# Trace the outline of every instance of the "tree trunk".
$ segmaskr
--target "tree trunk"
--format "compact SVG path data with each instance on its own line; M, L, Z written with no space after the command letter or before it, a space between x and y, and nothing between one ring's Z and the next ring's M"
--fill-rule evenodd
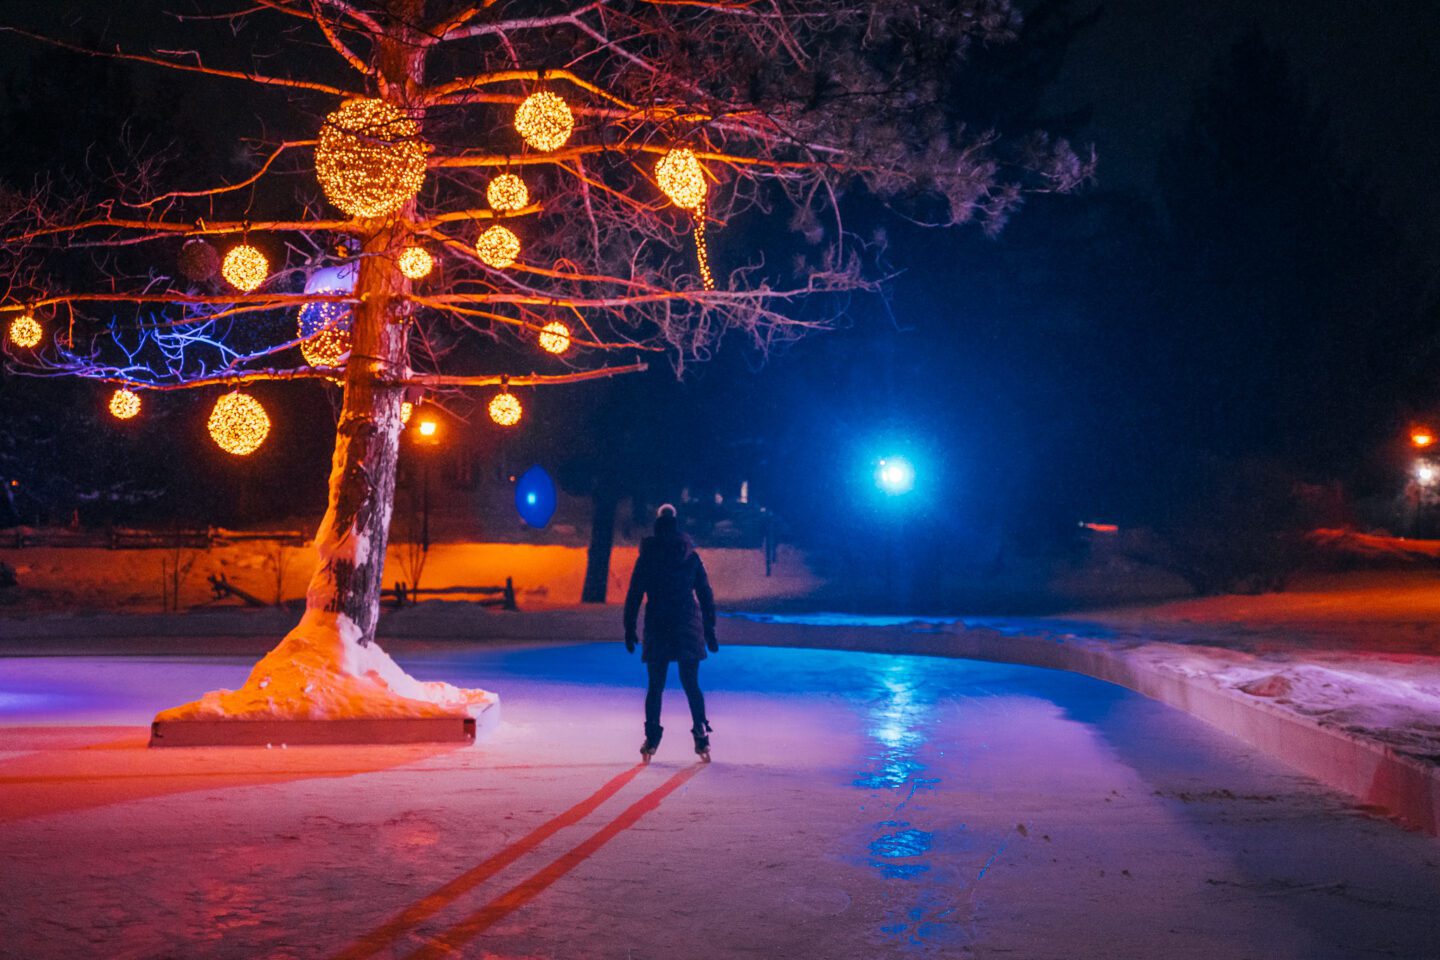
M607 598L610 562L614 539L614 530L619 500L618 496L607 491L592 493L592 525L587 556L587 563L581 599L582 603L605 603Z
M396 257L408 238L404 230L386 229L384 221L367 225L356 282L350 358L346 365L343 402L332 461L327 511L315 538L320 560L307 591L307 618L316 612L346 618L357 630L356 642L367 647L374 639L393 504L401 424L402 388L381 386L380 377L402 377L407 371L408 312L403 296L409 292L409 282L395 266ZM393 102L409 110L402 97L423 79L423 48L392 36L381 39L375 56ZM419 23L424 0L390 0L389 11L397 23ZM414 219L413 201L402 210L396 224Z
M198 701L160 713L158 720L211 718L320 719L464 715L495 701L491 693L414 680L373 643L378 618L384 564L393 507L401 422L402 388L384 385L407 375L408 281L398 270L395 257L408 239L406 225L414 220L413 201L394 218L361 224L364 235L356 281L350 355L345 371L343 404L334 449L327 510L314 540L319 560L306 592L306 610L298 626L257 665L241 690L212 692ZM398 32L380 39L375 59L385 79L386 97L420 120L404 98L422 82L424 46ZM424 0L389 0L389 12L396 24L420 22Z

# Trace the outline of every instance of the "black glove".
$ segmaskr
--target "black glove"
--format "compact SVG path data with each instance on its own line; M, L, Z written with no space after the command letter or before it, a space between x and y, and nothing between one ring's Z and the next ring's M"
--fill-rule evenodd
M710 653L718 653L719 647L718 641L715 632L711 631L706 633L706 646Z
M625 645L627 653L633 654L639 641L637 635L632 633L625 636Z

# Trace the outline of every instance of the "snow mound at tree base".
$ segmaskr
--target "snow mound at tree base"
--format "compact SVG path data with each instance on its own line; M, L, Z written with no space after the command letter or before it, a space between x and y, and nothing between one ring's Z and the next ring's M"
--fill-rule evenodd
M196 701L162 711L155 718L157 722L192 720L331 720L413 718L477 717L498 700L497 695L480 689L463 689L444 682L421 682L410 676L375 644L360 645L360 631L346 616L308 610L299 625L255 666L241 689L211 691Z

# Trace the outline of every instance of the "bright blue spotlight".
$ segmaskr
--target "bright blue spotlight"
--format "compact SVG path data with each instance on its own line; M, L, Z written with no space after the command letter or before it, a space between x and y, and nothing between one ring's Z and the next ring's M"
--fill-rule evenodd
M533 506L537 503L537 493L531 492L526 494L526 503Z
M893 496L903 495L913 489L915 481L915 470L911 463L903 457L889 457L879 461L875 476L878 487L887 494Z

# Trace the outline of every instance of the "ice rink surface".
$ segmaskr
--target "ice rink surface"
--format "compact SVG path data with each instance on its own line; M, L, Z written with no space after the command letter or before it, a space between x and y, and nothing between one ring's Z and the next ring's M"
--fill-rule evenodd
M244 680L252 660L214 657L0 658L0 958L162 958L475 957L499 960L944 957L1256 960L1440 956L1440 843L1357 811L1343 799L1174 710L1089 678L1031 668L956 660L775 648L726 648L703 665L716 762L694 763L683 696L672 678L662 748L651 767L638 767L643 673L617 643L505 648L439 645L395 657L417 677L497 690L505 713L500 732L479 747L144 749L145 725L156 710Z

